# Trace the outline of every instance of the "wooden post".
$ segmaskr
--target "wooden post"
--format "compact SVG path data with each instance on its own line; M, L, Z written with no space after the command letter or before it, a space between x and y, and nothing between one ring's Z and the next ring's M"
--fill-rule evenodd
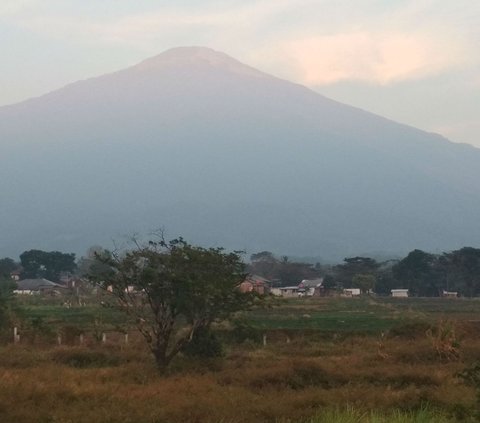
M267 336L264 332L263 337L263 346L267 346Z
M57 344L60 345L62 344L62 339L61 334L58 334L57 337Z
M287 335L286 339L286 343L289 344L291 341L289 336Z
M105 344L107 340L107 336L106 333L102 333L102 343Z
M14 344L15 344L19 343L20 339L20 336L18 332L18 328L16 327L14 327L14 331L13 338Z
M125 344L128 344L129 338L129 337L128 333L125 333L124 336L124 340Z
M85 335L81 334L80 333L79 338L80 345L83 345L84 343L84 336Z

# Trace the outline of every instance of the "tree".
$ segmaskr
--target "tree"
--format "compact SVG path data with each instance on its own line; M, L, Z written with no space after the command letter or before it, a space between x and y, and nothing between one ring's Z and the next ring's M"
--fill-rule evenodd
M213 322L226 319L235 312L249 308L255 298L253 294L240 292L239 285L244 279L244 265L238 252L227 253L221 248L204 248L191 245L182 239L178 239L168 242L162 240L158 242L150 242L122 255L115 253L96 257L99 261L109 266L109 271L103 274L101 282L98 277L93 278L105 288L109 288L123 310L135 319L137 329L141 332L154 356L160 370L164 371L175 356L191 342L197 331L208 330Z
M447 289L455 289L459 291L464 295L471 297L480 293L480 249L469 247L464 247L462 248L445 254L441 257L440 262L442 267L446 273L447 279Z
M62 253L57 251L47 252L40 250L30 250L23 252L20 256L21 264L24 270L24 276L28 278L45 278L58 282L61 272L72 272L76 269L75 254Z
M284 286L298 285L302 280L307 279L312 279L316 278L320 276L318 272L314 266L308 263L289 261L288 257L284 256L281 261L278 265L276 271L276 278L280 280Z
M375 288L376 279L374 275L370 274L356 274L352 279L352 287L355 288L359 288L363 293L367 293Z
M375 260L371 258L365 257L358 257L345 258L344 263L339 265L335 266L335 275L337 279L341 284L344 288L348 288L352 287L353 279L356 275L376 275L377 270L379 267L379 263Z
M12 271L16 270L18 266L13 259L9 258L4 258L0 259L0 278L10 278L10 275Z
M109 270L109 266L97 260L97 257L107 257L111 254L109 251L100 246L95 245L91 247L87 250L85 255L79 259L78 264L76 270L77 275L81 277L87 277L97 275L102 275Z
M392 269L398 262L398 260L388 260L381 263L376 273L375 292L378 294L390 294L391 290L397 288L397 283L393 275Z
M13 293L14 288L15 290L15 283L11 279L1 278L0 276L0 329L3 329L8 323L10 319L10 315L11 307L14 298Z
M277 277L275 273L279 263L272 253L268 251L263 251L258 253L252 254L250 257L249 273L256 274L271 280Z
M442 278L438 268L438 256L416 249L409 253L406 257L393 266L392 270L395 280L404 288L408 289L414 294L422 296L427 296L438 295L442 285Z
M313 264L292 261L286 256L282 256L279 261L270 251L263 251L255 254L252 254L250 258L251 262L248 268L249 273L256 274L276 282L279 282L282 286L297 285L304 279L316 278L320 276L322 268L318 262L315 266Z

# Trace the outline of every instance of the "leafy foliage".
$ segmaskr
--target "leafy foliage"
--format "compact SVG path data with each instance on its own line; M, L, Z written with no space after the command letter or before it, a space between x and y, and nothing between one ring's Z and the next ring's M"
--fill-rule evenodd
M409 253L406 257L393 267L393 273L395 278L404 289L409 289L411 293L422 296L429 295L433 295L437 296L439 293L438 279L439 281L438 261L438 257L417 249Z
M152 352L160 369L165 369L174 357L191 342L197 331L208 329L213 322L226 319L234 312L249 308L255 297L249 293L241 293L237 286L245 279L244 265L238 252L227 253L221 248L204 248L192 245L180 238L169 242L162 240L158 242L152 241L122 255L112 254L97 257L100 262L108 265L109 270L102 275L96 275L94 279L113 294L124 311L134 317L138 330L142 333Z
M54 281L58 281L61 272L72 272L76 269L75 254L62 253L58 251L47 252L40 250L30 250L23 252L20 256L21 264L24 270L24 277L29 278L45 278Z
M9 278L12 271L16 270L18 266L15 262L15 261L10 258L4 258L0 259L0 278Z
M353 276L352 281L352 287L354 288L358 288L363 292L368 292L374 289L375 287L376 279L374 275L370 274L357 274Z
M447 277L448 288L454 287L463 293L463 295L471 297L480 293L480 249L469 247L465 247L460 249L444 254L440 262L444 269Z
M15 288L15 283L8 279L0 279L0 329L5 328L8 324L10 320L11 316L12 307L14 300L13 291Z
M363 275L363 277L370 275L375 275L380 265L374 259L366 257L358 257L345 258L344 263L335 267L335 275L337 280L343 288L349 288L353 287L353 280L358 275ZM369 279L368 284L374 284L374 281L370 280Z
M204 358L209 358L222 357L224 353L222 345L215 333L208 328L201 328L194 332L194 333L191 341L184 347L183 352L188 356Z
M322 275L322 270L320 264L314 265L307 263L292 261L285 255L279 259L274 256L270 251L263 251L255 254L252 254L250 258L251 262L248 268L249 273L256 274L276 282L283 286L298 285L304 279L310 279L317 278Z

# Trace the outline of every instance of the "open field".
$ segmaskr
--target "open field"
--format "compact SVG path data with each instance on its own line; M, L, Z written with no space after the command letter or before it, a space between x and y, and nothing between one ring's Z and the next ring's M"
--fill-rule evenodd
M40 339L0 347L0 419L1 423L52 422L117 422L121 423L190 422L446 422L475 421L476 391L458 375L480 357L480 325L477 321L480 311L480 301L473 300L411 299L295 299L283 302L277 307L249 312L242 318L249 330L242 332L243 338L231 336L236 329L221 327L218 334L225 342L225 358L202 360L180 356L173 364L169 375L162 376L157 373L152 359L139 338L133 336L128 345L112 340L103 346L92 341L83 346L56 346ZM118 314L114 310L91 307L66 309L60 306L36 304L27 313L53 326L74 325L90 330L92 320L102 312L102 324L115 329ZM267 334L267 346L262 345L260 334Z
M478 321L480 328L480 299L409 298L405 299L395 299L388 297L366 297L362 298L306 298L279 300L276 305L269 308L254 310L245 314L244 318L254 327L258 329L272 330L276 329L309 330L334 333L376 333L388 330L406 321L419 320L431 322L446 318L474 323ZM128 320L124 314L112 307L103 307L93 304L86 307L78 307L66 308L58 301L47 300L45 304L24 304L25 314L30 319L38 318L54 327L65 325L74 325L84 329L91 328L97 320L109 329L129 325Z

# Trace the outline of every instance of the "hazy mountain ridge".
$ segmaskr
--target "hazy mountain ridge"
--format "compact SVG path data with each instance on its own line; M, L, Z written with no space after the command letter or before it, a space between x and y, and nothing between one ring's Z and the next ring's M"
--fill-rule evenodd
M209 49L183 48L169 51L123 71L75 83L44 96L0 109L0 185L8 200L0 209L0 226L3 237L0 255L35 247L81 251L93 243L105 243L124 234L165 226L171 236L181 234L197 242L256 250L267 249L288 254L334 256L369 250L403 252L411 248L448 249L480 242L480 229L476 223L480 210L480 150L464 145L454 144L437 135L424 132L330 100L302 86L274 78Z

